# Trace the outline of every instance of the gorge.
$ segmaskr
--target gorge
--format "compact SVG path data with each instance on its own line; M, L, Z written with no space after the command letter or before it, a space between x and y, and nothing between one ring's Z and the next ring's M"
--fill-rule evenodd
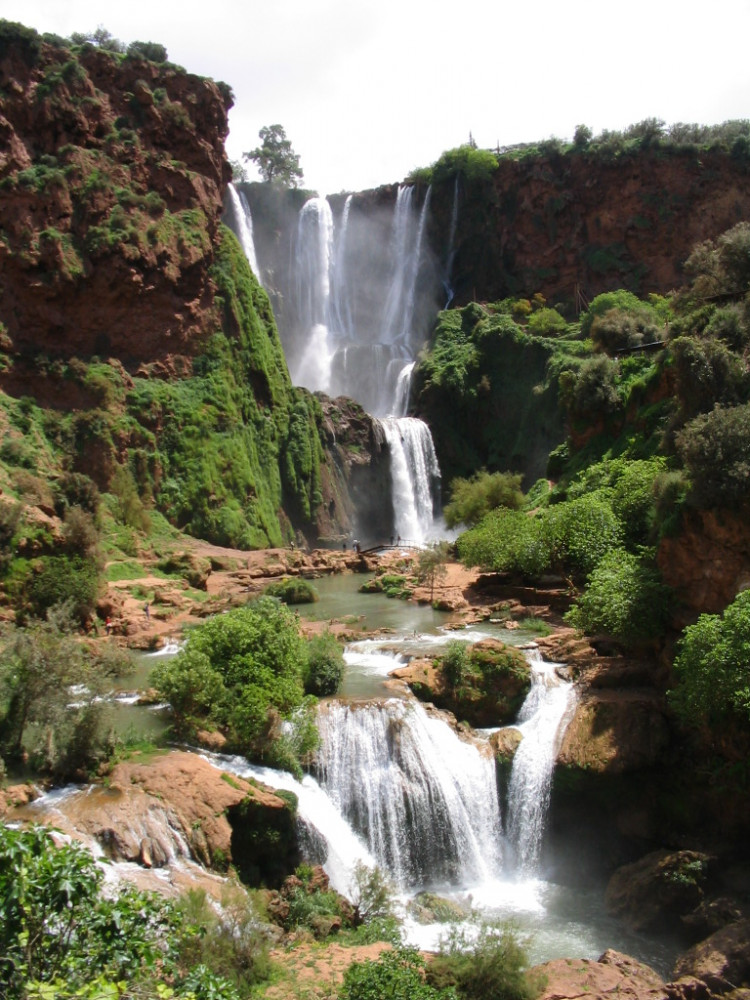
M0 734L10 770L28 765L86 786L27 808L77 812L107 851L166 882L189 854L217 872L233 862L247 883L281 886L296 868L324 863L332 885L346 894L357 859L385 867L409 910L410 940L433 944L437 928L412 916L423 892L540 930L533 957L594 958L612 944L688 981L656 986L659 996L695 1000L746 987L748 785L743 596L750 574L747 508L748 374L748 131L741 122L696 144L649 138L491 153L492 170L477 171L470 146L386 189L327 197L271 184L234 184L224 150L230 89L150 58L49 39L0 23L0 503L2 655ZM353 583L371 573L381 594L398 592L408 625L364 637L352 594L304 630L334 633L347 643L348 672L339 698L321 699L314 716L323 741L303 780L220 752L228 725L214 725L203 660L194 684L206 718L188 720L213 751L166 754L151 765L114 759L122 746L72 714L97 705L93 687L70 694L67 668L83 662L104 675L128 645L144 649L259 596L271 582L336 573ZM518 477L521 498L464 518L457 549L472 582L432 592L400 543L426 545L455 476L481 486L485 475ZM46 699L24 722L16 664L25 644L53 632L60 597L72 598L72 650L42 672ZM707 968L693 953L673 967L674 952L717 934L739 935L733 958ZM290 710L243 705L263 733L258 758L291 726ZM448 676L446 615L475 628L457 674ZM523 667L497 650L517 644L536 643ZM351 549L393 543L392 562ZM415 696L455 708L452 716L422 706Z

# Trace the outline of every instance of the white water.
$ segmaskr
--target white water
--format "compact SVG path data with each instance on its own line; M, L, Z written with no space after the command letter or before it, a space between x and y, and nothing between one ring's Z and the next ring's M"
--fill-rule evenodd
M529 651L527 655L532 669L533 685L519 715L516 726L524 736L514 756L509 787L506 832L515 854L514 863L520 873L529 876L537 874L539 855L549 801L553 768L562 739L575 707L575 690L570 683L561 679L556 672L557 664L542 661L538 651Z
M260 281L260 274L254 242L252 219L250 209L243 193L237 191L231 183L228 187L228 193L234 226L234 230L237 234L243 251L254 274Z
M462 741L444 720L430 717L416 700L394 700L352 706L336 702L328 703L318 715L322 741L317 770L320 781L345 818L366 841L372 854L403 891L434 884L457 886L484 880L500 871L500 815L493 758L478 752L475 745Z
M405 417L380 420L390 450L394 523L394 532L402 541L418 545L424 544L433 532L437 512L436 507L439 491L440 471L431 435L426 424L418 419Z

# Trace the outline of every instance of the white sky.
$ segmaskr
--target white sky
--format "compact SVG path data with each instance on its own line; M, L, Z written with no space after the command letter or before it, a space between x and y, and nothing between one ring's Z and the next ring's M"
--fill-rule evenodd
M301 159L305 186L323 193L364 189L402 180L413 168L430 165L446 150L467 142L470 132L479 146L491 147L554 137L567 139L581 122L598 134L604 129L620 130L649 117L705 124L750 117L749 0L633 0L619 4L598 0L360 0L130 0L115 4L83 0L0 0L0 17L65 36L103 26L123 42L154 41L166 46L170 60L193 72L227 82L236 94L226 151L233 160L257 145L260 127L280 122ZM248 163L248 178L258 179L253 165Z

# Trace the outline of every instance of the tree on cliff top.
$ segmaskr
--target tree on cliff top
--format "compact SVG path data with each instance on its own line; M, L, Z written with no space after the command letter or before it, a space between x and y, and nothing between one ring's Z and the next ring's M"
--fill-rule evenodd
M260 146L243 154L243 158L256 164L264 181L268 183L276 182L287 187L297 187L299 182L303 180L303 172L299 162L299 155L294 152L290 141L286 136L285 129L278 123L260 129L259 136L262 141Z

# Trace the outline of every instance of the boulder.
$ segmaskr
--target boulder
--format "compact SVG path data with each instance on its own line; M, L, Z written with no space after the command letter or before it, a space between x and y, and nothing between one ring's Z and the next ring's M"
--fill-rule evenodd
M750 919L743 919L720 929L705 940L693 946L677 960L674 971L675 978L691 977L705 984L711 994L725 994L737 989L750 987Z
M536 967L530 972L542 975L545 985L538 1000L573 1000L584 997L588 1000L610 1000L615 996L620 1000L661 1000L667 996L663 980L652 968L626 955L608 949L597 961L586 959L557 959Z
M707 855L692 851L674 851L660 850L649 854L635 862L621 867L612 875L606 890L606 904L610 913L621 918L631 931L638 932L681 930L681 918L697 909L703 898L711 859Z

